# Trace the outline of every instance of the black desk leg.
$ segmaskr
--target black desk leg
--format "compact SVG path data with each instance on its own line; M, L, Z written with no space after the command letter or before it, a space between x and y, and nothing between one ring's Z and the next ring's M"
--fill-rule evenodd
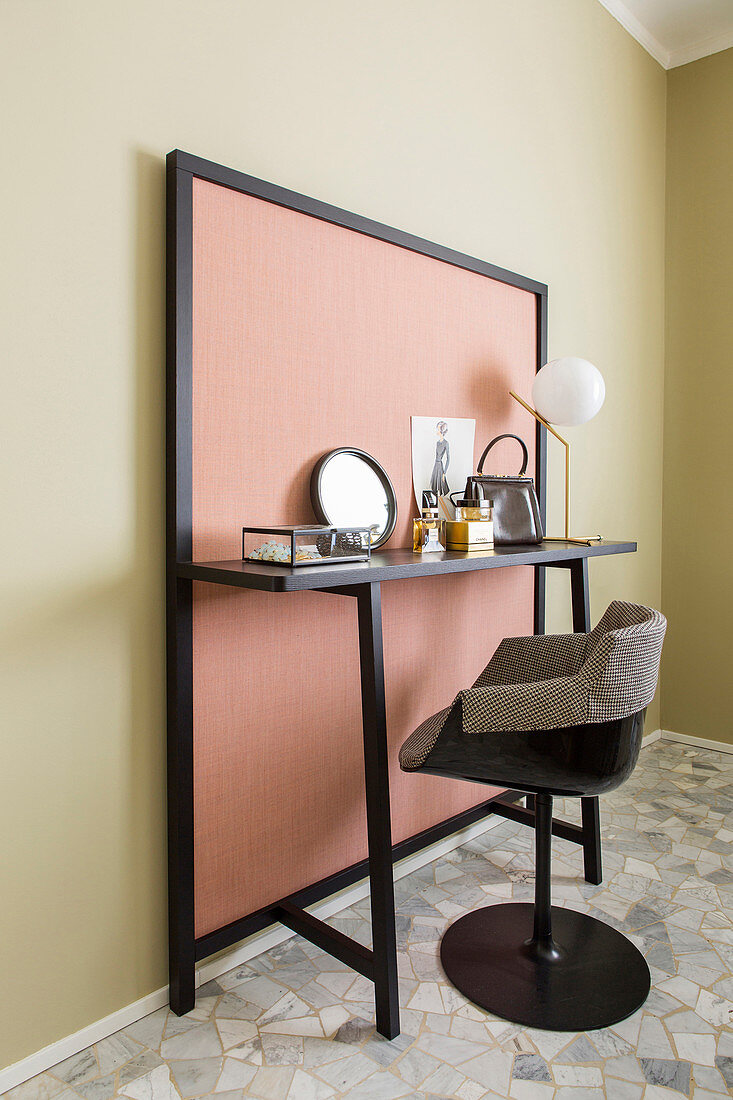
M585 880L591 884L598 885L602 882L602 863L601 848L599 802L598 797L587 797L581 799ZM570 563L573 631L588 633L591 629L588 578L588 560L584 558Z
M588 573L588 562L587 558L572 560L569 565L571 578L571 599L573 631L587 633L591 630Z
M367 822L376 1014L377 1031L390 1040L400 1033L390 807L381 607L380 583L370 583L358 586L358 613Z
M168 778L169 952L169 1000L172 1011L179 1015L188 1013L195 1005L194 865L193 842L193 679L192 656L192 581L183 579L173 579L168 601L167 682L168 731L167 738Z

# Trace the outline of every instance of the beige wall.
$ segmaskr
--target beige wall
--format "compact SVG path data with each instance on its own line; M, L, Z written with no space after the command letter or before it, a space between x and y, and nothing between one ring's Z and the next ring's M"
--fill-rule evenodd
M13 1007L0 1026L0 1066L16 1060L163 985L166 979L164 795L163 572L164 153L177 146L547 281L550 287L550 353L588 356L605 374L609 399L595 422L574 432L574 528L639 540L637 556L592 564L594 615L614 596L660 602L664 229L665 74L595 0L297 0L267 3L251 0L5 0L0 11L0 102L3 106L3 359L4 529L0 643L3 648L2 853L2 1005ZM569 625L567 578L552 576L550 627ZM560 455L553 450L552 526L561 522Z
M730 695L731 651L728 633L733 615L733 585L730 562L733 539L733 311L733 49L669 72L668 86L667 360L666 364L663 591L664 605L670 621L661 686L663 727L672 731L733 743L733 714Z

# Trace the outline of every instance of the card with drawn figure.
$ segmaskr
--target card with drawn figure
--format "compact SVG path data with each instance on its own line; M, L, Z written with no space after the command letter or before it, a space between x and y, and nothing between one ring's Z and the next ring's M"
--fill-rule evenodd
M413 486L418 509L422 506L422 490L429 489L438 494L439 500L464 489L466 480L473 472L475 429L476 419L444 417L437 415L432 417L411 416ZM441 503L441 515L453 515L450 502Z

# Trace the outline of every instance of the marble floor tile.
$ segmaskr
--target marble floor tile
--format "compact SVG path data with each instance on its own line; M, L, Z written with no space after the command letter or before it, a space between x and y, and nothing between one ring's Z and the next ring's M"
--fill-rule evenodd
M163 1060L158 1051L147 1049L126 1063L117 1072L117 1090L122 1090L139 1078L148 1074L162 1064Z
M52 1067L51 1073L71 1087L75 1087L81 1082L98 1077L101 1073L94 1048L90 1047Z
M127 1036L137 1041L144 1047L155 1049L159 1046L163 1036L163 1032L168 1014L167 1008L162 1008L125 1028L120 1034Z
M247 1095L263 1100L282 1100L289 1095L295 1071L292 1067L263 1067L257 1069L254 1077L247 1090Z
M335 1090L324 1082L297 1068L293 1075L289 1091L287 1095L287 1100L327 1100L336 1095Z
M213 1091L222 1069L222 1057L209 1057L169 1062L172 1079L180 1094L185 1099L205 1095Z
M215 1087L216 1093L241 1089L246 1089L256 1074L257 1067L232 1058L225 1058L223 1064L221 1073Z
M319 1016L312 1012L309 1016L281 1019L260 1025L260 1034L269 1033L275 1033L280 1035L305 1036L314 1036L319 1037L323 1035L323 1028Z
M423 1090L427 1096L454 1096L469 1083L467 1078L459 1071L447 1063L443 1063L423 1084Z
M161 1064L150 1072L129 1083L122 1091L122 1095L133 1100L177 1100L179 1094L173 1085L170 1075L170 1070L167 1065Z
M67 1089L64 1082L46 1073L41 1073L10 1090L5 1094L8 1100L49 1100Z
M160 1052L163 1058L167 1060L208 1058L221 1054L222 1046L219 1033L214 1023L207 1023L163 1041L160 1048Z
M356 1087L349 1090L348 1095L352 1100L393 1100L412 1095L413 1091L410 1085L390 1071L383 1071L378 1077L372 1076Z
M461 1064L460 1069L461 1073L483 1085L500 1093L507 1093L511 1078L514 1059L510 1053L500 1050L494 1050L479 1056Z
M672 1036L678 1057L700 1066L714 1066L716 1053L716 1035L686 1034L680 1034L672 1032Z
M683 1093L688 1097L690 1093L691 1067L689 1063L677 1060L650 1059L642 1058L641 1063L645 1079L650 1084L672 1089Z
M261 1035L262 1052L265 1065L298 1065L303 1063L304 1056L303 1051L303 1040L300 1036L266 1033Z
M346 1092L362 1082L366 1078L372 1075L377 1069L377 1064L358 1051L347 1058L333 1063L327 1063L318 1067L315 1072L317 1076L329 1083L339 1092Z
M90 1080L75 1084L75 1091L81 1095L86 1100L109 1100L115 1095L117 1083L116 1073L111 1072Z
M398 1062L397 1070L403 1081L415 1088L422 1085L424 1081L440 1068L441 1062L430 1054L413 1046Z
M180 1019L162 1008L7 1093L9 1100L195 1100L332 1100L389 1100L393 1098L472 1100L530 1100L605 1097L609 1100L714 1100L733 1092L733 756L661 741L644 750L631 780L601 801L605 880L599 888L583 882L581 849L558 838L553 843L553 903L590 914L622 930L645 952L654 984L646 1005L627 1020L589 1034L550 1032L513 1025L473 1006L444 979L438 947L447 923L478 906L532 898L534 877L533 834L508 820L396 883L402 1035L390 1043L375 1032L371 983L297 936L201 987L194 1010ZM329 920L331 926L370 944L369 900L363 899ZM579 800L557 800L556 816L578 822Z
M538 1054L524 1053L515 1055L513 1067L513 1078L527 1081L552 1083L552 1078L547 1063Z

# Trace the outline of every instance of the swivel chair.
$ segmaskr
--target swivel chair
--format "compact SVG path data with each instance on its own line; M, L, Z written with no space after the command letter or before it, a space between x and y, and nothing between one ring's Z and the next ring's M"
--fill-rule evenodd
M644 957L624 935L591 916L550 905L550 869L553 796L598 796L622 784L634 769L640 749L645 712L655 693L666 621L659 611L614 601L591 633L505 639L471 688L459 692L451 705L425 720L404 743L400 752L401 769L508 787L535 795L535 904L501 903L468 913L450 926L441 940L441 963L450 982L472 1002L513 1022L545 1029L582 1031L609 1026L636 1011L648 997L651 977Z

